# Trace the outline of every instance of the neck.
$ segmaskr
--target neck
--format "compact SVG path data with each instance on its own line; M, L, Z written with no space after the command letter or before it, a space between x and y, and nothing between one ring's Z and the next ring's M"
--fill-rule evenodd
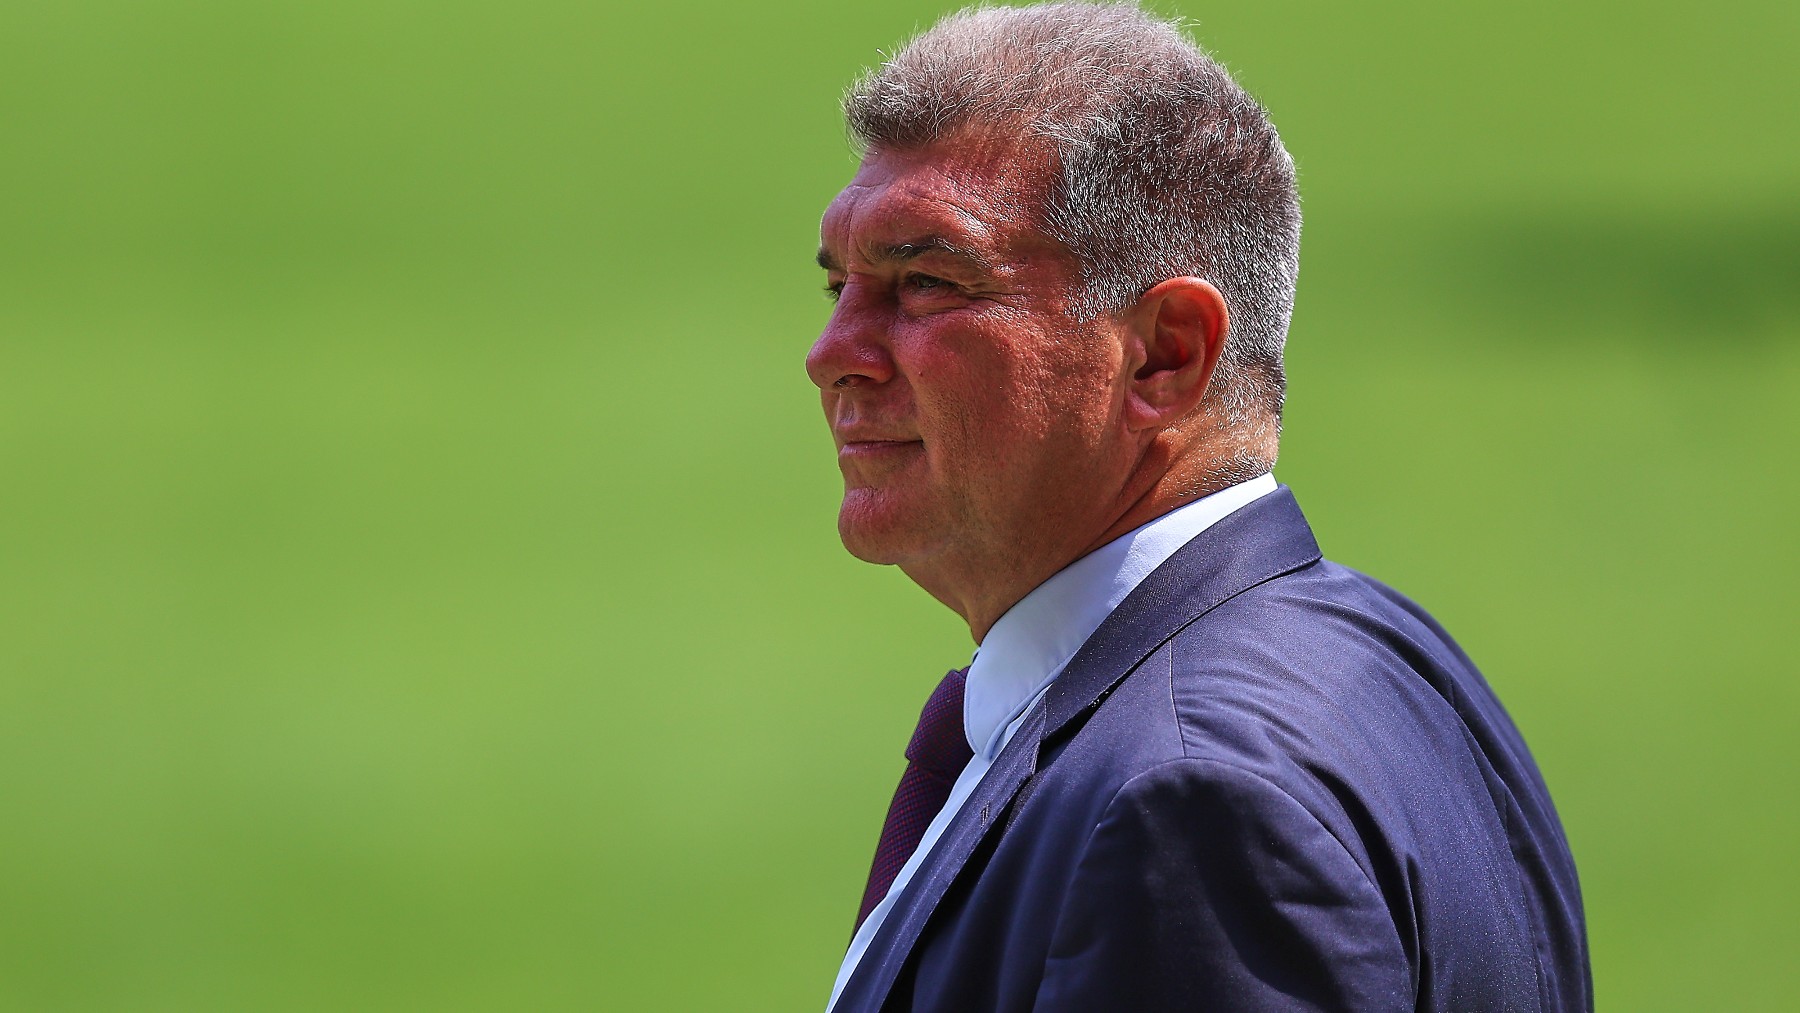
M1057 531L1038 532L1039 544L1031 544L1023 537L995 552L978 553L949 566L918 567L900 564L909 578L965 620L978 646L998 619L1029 593L1065 567L1111 541L1178 508L1252 476L1227 475L1220 464L1230 460L1242 443L1233 439L1228 447L1213 446L1214 440L1198 440L1180 447L1174 439L1153 441L1126 482L1092 524L1072 529L1089 533L1066 535Z

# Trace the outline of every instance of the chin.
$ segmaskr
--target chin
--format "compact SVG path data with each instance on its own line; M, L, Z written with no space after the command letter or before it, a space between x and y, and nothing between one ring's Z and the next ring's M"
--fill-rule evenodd
M891 496L867 489L846 491L838 519L838 529L843 545L855 557L866 562L888 565L898 564L917 554L922 539L916 511L903 509Z

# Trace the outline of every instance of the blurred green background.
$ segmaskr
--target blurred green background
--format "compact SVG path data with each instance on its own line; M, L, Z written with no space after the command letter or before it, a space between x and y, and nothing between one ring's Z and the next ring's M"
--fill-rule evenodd
M856 564L836 545L836 468L801 358L828 313L813 260L818 212L854 170L834 101L858 69L944 8L927 5L5 0L0 28L0 1008L22 1010L806 1010L824 1003L918 702L970 648L964 628L894 571ZM1794 594L1800 417L1800 92L1792 66L1800 13L1795 3L1303 3L1168 4L1270 107L1301 167L1307 222L1282 479L1295 487L1330 555L1397 584L1454 630L1516 714L1556 794L1583 877L1600 1007L1610 1010L1777 1010L1798 992Z

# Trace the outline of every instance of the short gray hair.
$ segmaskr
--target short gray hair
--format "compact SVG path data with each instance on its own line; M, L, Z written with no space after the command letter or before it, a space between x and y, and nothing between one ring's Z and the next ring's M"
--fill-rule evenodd
M1262 107L1174 25L1127 3L1054 2L1021 8L975 7L947 16L852 85L842 104L852 138L864 147L920 148L955 131L1015 131L1049 144L1060 171L1041 215L1044 229L1072 252L1081 266L1085 288L1074 301L1075 313L1086 318L1123 311L1164 278L1191 275L1207 279L1224 295L1230 315L1229 335L1208 396L1232 424L1280 416L1285 390L1282 356L1297 280L1300 215L1293 162Z

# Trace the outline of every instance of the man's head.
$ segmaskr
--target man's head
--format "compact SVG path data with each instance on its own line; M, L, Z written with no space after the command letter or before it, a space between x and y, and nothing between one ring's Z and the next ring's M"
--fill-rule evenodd
M1028 8L973 9L944 19L850 89L844 104L850 130L866 151L862 169L824 216L821 258L840 303L807 361L838 439L847 488L839 527L853 553L900 566L954 608L968 575L1013 563L1035 582L1109 538L1211 489L1264 472L1273 464L1284 387L1281 358L1297 270L1299 215L1291 161L1259 106L1174 28L1127 5L1051 4Z

